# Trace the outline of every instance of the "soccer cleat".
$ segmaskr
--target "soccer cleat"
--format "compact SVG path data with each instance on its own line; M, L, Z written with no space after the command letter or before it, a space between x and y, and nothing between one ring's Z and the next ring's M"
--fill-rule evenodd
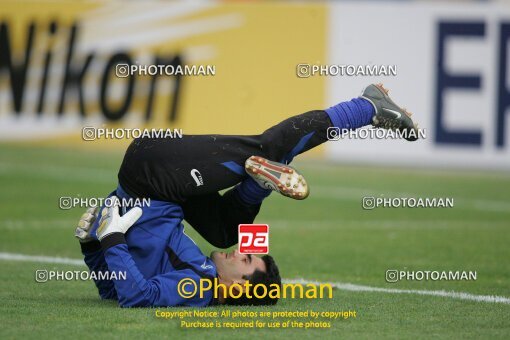
M283 195L295 199L302 200L309 196L309 188L303 176L290 166L280 163L274 162L258 156L252 156L246 160L245 165L246 172L262 187L276 191Z
M360 97L369 101L373 106L376 113L373 119L372 126L393 130L399 130L407 141L414 141L418 139L417 125L412 122L411 113L395 104L388 95L389 90L385 89L382 84L372 84L365 88Z

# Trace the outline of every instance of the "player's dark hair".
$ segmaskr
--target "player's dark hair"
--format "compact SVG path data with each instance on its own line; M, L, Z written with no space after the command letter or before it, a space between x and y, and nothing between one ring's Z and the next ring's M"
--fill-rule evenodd
M226 304L233 305L274 305L278 302L278 297L274 298L270 297L269 291L273 289L272 284L277 284L281 288L281 279L278 268L273 258L273 257L266 255L261 257L265 264L266 268L266 273L256 269L253 274L243 276L243 279L248 280L252 287L250 292L252 297L248 299L244 293L241 297L235 299L230 297L226 299ZM265 293L262 287L253 288L260 283L265 286L267 290L267 294L262 298L257 298L253 295L255 290L260 297Z

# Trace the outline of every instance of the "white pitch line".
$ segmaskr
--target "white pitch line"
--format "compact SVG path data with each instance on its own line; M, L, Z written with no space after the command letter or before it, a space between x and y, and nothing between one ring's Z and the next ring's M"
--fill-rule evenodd
M85 265L84 261L82 260L67 258L55 257L41 256L37 256L21 254L0 252L0 260L15 261L31 262L48 263L60 264L81 265Z
M374 292L396 294L403 294L435 296L464 300L481 302L496 303L510 304L510 298L506 297L491 295L475 295L470 293L438 290L424 290L402 289L393 289L367 286L349 283L312 281L303 279L284 279L283 283L300 284L311 284L316 285L325 284L329 284L333 287L341 290L357 292ZM82 266L85 265L83 260L59 257L37 256L12 253L0 252L0 260L32 262L62 264L78 265Z
M424 290L402 289L397 289L374 287L347 283L311 281L303 279L292 279L283 281L286 283L297 283L305 285L310 284L316 285L328 283L333 287L342 290L358 292L375 292L395 294L409 294L422 295L446 297L450 298L473 301L495 303L510 304L510 298L492 295L475 295L470 293L439 290Z

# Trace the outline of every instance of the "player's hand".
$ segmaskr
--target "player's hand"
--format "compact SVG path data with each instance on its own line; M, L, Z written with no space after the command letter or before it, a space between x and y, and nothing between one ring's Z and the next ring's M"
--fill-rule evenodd
M111 196L112 204L110 207L105 207L102 211L98 229L97 230L97 237L100 241L110 234L116 233L120 233L125 234L134 223L141 217L142 213L142 209L139 207L134 207L121 217L120 218L119 211L119 199L115 196Z
M79 241L81 243L86 243L95 240L91 234L92 226L97 218L98 211L98 207L89 207L86 211L81 217L78 223L78 225L75 231L75 236Z

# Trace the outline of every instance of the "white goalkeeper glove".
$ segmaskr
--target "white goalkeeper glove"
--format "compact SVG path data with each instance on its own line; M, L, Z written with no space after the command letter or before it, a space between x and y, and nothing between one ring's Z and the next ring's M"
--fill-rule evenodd
M75 231L75 236L79 241L81 243L85 243L96 240L91 236L91 232L92 226L97 218L98 212L98 207L89 207L86 211L81 217L79 221L78 225Z
M142 209L139 207L134 207L121 217L120 218L119 211L119 199L115 196L111 196L112 206L108 207L105 207L102 211L98 229L97 230L97 237L101 242L105 237L114 233L120 233L125 234L134 223L141 217L142 213Z

